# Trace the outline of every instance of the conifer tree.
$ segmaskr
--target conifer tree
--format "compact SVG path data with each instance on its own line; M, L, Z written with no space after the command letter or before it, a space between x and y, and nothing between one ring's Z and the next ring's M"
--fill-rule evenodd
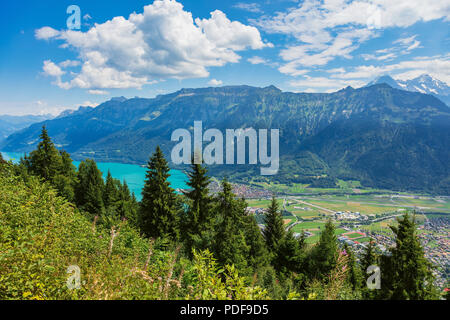
M101 216L104 212L103 194L104 186L104 182L101 173L94 160L88 159L81 162L78 169L78 183L75 192L76 205L95 216Z
M345 243L344 248L345 252L348 258L347 261L347 266L348 270L347 275L348 281L354 291L360 289L362 280L362 277L359 266L357 264L356 258L354 253L352 249L346 244Z
M399 225L390 227L396 237L395 246L389 249L390 255L384 256L381 265L381 278L382 294L383 298L398 300L423 300L436 298L437 294L436 289L433 284L434 278L431 265L425 257L423 249L416 232L415 215L411 218L407 212L402 218L397 219Z
M42 177L46 181L52 181L62 166L61 159L60 155L58 151L55 147L48 134L46 127L44 125L41 132L40 137L40 141L38 144L37 149L31 152L27 158L27 156L23 159L29 171L33 174Z
M60 151L60 167L59 167L56 175L52 178L52 183L58 191L59 195L63 196L70 201L73 202L75 198L76 172L76 168L73 164L73 162L69 154L65 151Z
M292 272L299 273L303 271L303 265L305 257L303 249L299 240L294 237L293 233L290 229L279 243L276 251L276 255L274 261L274 267L277 271L277 272L286 276Z
M141 230L146 236L155 238L162 237L169 237L173 239L177 239L179 231L178 227L176 205L176 197L174 191L170 186L168 179L170 175L169 172L170 169L161 149L158 145L155 152L150 159L147 165L147 171L145 184L142 193L142 198L139 216Z
M267 247L271 253L275 254L279 243L286 233L281 213L279 209L278 203L275 197L272 197L271 203L269 206L265 215L265 227L263 233Z
M103 195L103 200L105 208L109 208L109 207L113 206L118 199L118 191L117 184L114 180L109 170L108 171L107 176L105 184L105 189Z
M310 274L315 277L322 278L326 277L330 272L336 265L338 253L337 239L335 233L335 228L330 218L326 223L324 229L321 234L318 244L314 246L311 253L310 264Z
M130 224L134 226L139 227L138 222L138 213L140 208L135 196L133 192L131 195L127 182L124 180L123 184L120 183L120 181L116 180L116 183L118 191L117 199L115 204L116 214L119 219L124 219L128 220Z
M363 297L366 299L375 299L376 295L375 289L369 289L367 286L367 281L371 274L367 274L367 271L370 265L377 265L378 261L378 257L375 251L375 242L371 238L364 250L363 254L361 258L361 268L362 278L361 285Z
M269 254L263 237L255 219L253 215L247 215L244 219L244 228L245 232L246 242L249 248L248 257L248 265L253 268L254 271L265 266L270 263Z
M231 185L225 178L222 182L222 190L217 197L217 205L216 210L217 214L220 218L218 223L215 244L215 256L222 266L234 264L238 269L243 271L247 266L247 262L249 247L247 246L244 231L244 216L246 208L245 202L235 199L235 195L233 194Z
M202 250L211 247L214 239L214 219L212 210L213 200L209 193L208 187L210 183L210 179L207 175L207 169L201 165L193 163L191 168L191 172L188 173L188 180L187 185L191 188L187 191L183 192L188 202L188 208L186 214L183 218L184 222L183 230L183 234L187 251L190 256L193 248Z

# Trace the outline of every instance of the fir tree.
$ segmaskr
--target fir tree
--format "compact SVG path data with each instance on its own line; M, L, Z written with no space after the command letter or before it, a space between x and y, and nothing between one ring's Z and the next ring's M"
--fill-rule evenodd
M382 289L381 293L383 298L398 300L420 300L437 298L436 289L433 284L434 278L431 265L424 256L424 251L416 233L415 215L411 218L407 212L402 218L397 219L399 225L390 227L394 233L396 239L394 247L390 248L390 255L384 256L381 262L381 283Z
M272 201L266 212L265 217L265 227L263 233L267 247L271 253L275 254L279 243L284 236L286 232L285 231L284 225L281 213L279 209L278 203L275 197L272 197Z
M258 226L254 216L248 215L244 218L244 228L245 232L246 242L249 248L248 257L248 265L255 270L259 269L267 265L270 261L268 257L269 255L264 239Z
M105 208L108 208L114 205L118 199L118 189L117 184L114 180L109 170L108 171L107 176L105 184L105 189L103 195L103 200Z
M24 158L25 163L32 174L42 177L46 181L52 181L62 166L61 159L60 155L58 151L55 147L48 134L46 127L44 125L41 132L40 137L40 141L38 144L37 149L31 152L29 156Z
M102 216L104 212L103 194L104 186L102 175L96 164L93 160L88 159L81 162L78 169L78 183L75 192L76 205L95 216Z
M169 237L173 239L177 238L179 233L177 220L176 203L176 197L174 191L170 186L168 179L170 175L169 172L169 167L161 149L158 145L156 150L150 159L147 166L147 171L145 184L142 193L142 198L139 216L141 229L144 234L149 237Z
M187 191L183 192L188 202L188 207L185 216L183 217L184 223L183 230L184 230L183 234L187 251L191 256L193 248L203 250L212 246L214 235L214 221L212 211L213 200L209 193L208 187L210 183L210 179L207 175L207 169L201 165L193 163L192 166L192 171L188 173L189 180L186 184L191 188Z
M367 271L370 265L377 265L378 261L378 257L375 251L375 243L371 238L365 248L363 254L361 258L361 267L362 279L361 284L363 297L366 299L374 299L376 295L375 289L369 289L367 286L367 281L371 274L367 274Z
M232 187L225 178L222 182L222 190L218 195L216 200L217 204L216 211L218 216L220 216L219 222L217 228L215 243L215 255L222 266L234 264L239 270L244 271L247 267L247 261L249 249L246 243L244 231L244 216L246 207L245 202L235 199L235 196L232 192Z
M345 253L346 253L348 258L347 261L347 265L348 271L347 273L348 281L351 286L353 291L359 290L361 286L362 278L361 272L359 267L357 264L356 258L354 253L352 249L346 244L344 246Z
M303 270L303 265L305 257L301 242L294 237L293 233L290 229L283 238L279 241L274 262L274 267L277 271L279 273L287 277L291 272L297 273L301 273Z
M118 195L116 203L116 213L119 219L124 219L128 220L130 224L134 226L139 227L138 222L138 213L140 208L139 204L136 200L134 193L130 194L130 191L127 182L124 180L123 184L120 183L120 181L116 181L117 186L118 190Z
M313 248L311 252L310 265L310 274L316 277L323 278L329 274L332 269L336 266L336 262L338 254L338 250L337 241L335 233L335 228L330 218L326 223L324 229L321 234L318 244Z

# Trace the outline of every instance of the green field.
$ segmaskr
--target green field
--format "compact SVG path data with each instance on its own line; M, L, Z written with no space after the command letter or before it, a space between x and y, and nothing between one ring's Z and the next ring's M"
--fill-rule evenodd
M390 236L394 235L389 227L397 224L396 218L406 212L410 212L416 209L416 222L421 225L426 218L422 212L433 212L433 214L427 214L427 218L448 216L450 213L450 204L448 199L422 196L412 196L402 195L402 197L391 196L387 194L383 195L351 194L345 195L323 195L317 196L290 196L286 197L286 209L288 212L283 212L283 217L286 227L300 220L301 222L292 227L293 232L300 233L304 230L314 234L306 239L306 243L316 243L319 239L325 223L329 216L333 216L333 212L339 211L348 212L359 212L364 215L370 215L370 219L384 219L367 225L354 220L346 220L345 222L358 225L358 229L364 232L376 232ZM267 208L271 201L269 200L256 200L252 199L247 201L250 207ZM369 241L369 237L363 237L356 233L350 233L347 238L354 239L361 243ZM340 222L335 220L336 232L337 236L350 231L339 228ZM285 202L284 198L278 198L278 203L282 209ZM261 224L262 219L257 219Z

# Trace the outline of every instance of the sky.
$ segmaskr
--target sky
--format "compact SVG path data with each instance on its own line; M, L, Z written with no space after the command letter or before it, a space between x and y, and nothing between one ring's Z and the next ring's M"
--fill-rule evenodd
M104 1L92 0L20 1L2 1L0 9L0 114L57 114L64 110L97 105L116 96L149 98L181 89L242 84L261 87L274 85L284 91L297 92L334 92L347 86L360 87L382 75L389 74L395 79L408 80L426 73L450 85L450 0L303 0L226 1L206 0ZM68 10L74 4L80 11Z

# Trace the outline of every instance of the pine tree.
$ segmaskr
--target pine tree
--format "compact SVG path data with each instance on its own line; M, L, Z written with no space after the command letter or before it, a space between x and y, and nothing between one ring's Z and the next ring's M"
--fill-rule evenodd
M107 176L105 184L105 189L103 195L103 201L106 209L114 205L118 199L118 191L117 184L114 180L109 170L108 171Z
M256 270L268 265L270 262L269 257L268 259L269 254L263 237L255 219L253 215L247 215L244 219L244 228L245 232L246 242L249 248L248 257L248 265L254 269L252 270Z
M372 265L376 265L378 259L375 250L375 243L371 238L370 240L365 248L361 261L361 267L363 274L366 274L368 267Z
M118 192L117 198L115 206L116 214L119 219L126 219L132 226L140 227L138 223L138 215L140 207L138 202L136 200L134 193L130 194L130 190L126 181L124 180L123 184L120 183L120 181L116 180L116 185Z
M81 162L78 169L78 183L75 190L76 205L90 213L94 216L102 216L104 213L103 193L104 187L104 182L102 176L102 174L98 168L94 160L87 159L87 160Z
M217 216L220 217L215 238L215 256L221 265L230 265L234 264L242 273L247 267L247 262L249 247L247 246L244 231L244 218L246 207L245 202L235 199L235 196L232 191L232 187L225 178L222 182L222 190L218 195L216 200L217 204L216 211Z
M207 169L201 165L193 163L192 166L192 171L188 173L189 180L187 184L190 188L190 190L183 192L188 201L188 208L184 217L183 218L184 222L183 231L184 240L187 252L191 256L193 248L203 250L212 246L214 238L214 221L212 211L213 200L209 193L208 187L210 183L210 179L207 175Z
M158 145L156 150L150 159L147 166L147 171L145 184L142 193L142 198L139 216L141 229L146 236L155 238L162 237L169 237L173 239L177 239L179 231L178 227L176 207L176 197L174 191L170 186L168 179L170 175L169 172L170 169L161 149Z
M321 234L318 244L313 248L311 252L310 263L310 274L315 277L322 278L326 277L330 272L336 265L338 253L337 239L335 233L335 228L330 218L326 223L324 229Z
M272 201L266 212L265 217L265 227L263 233L267 247L272 254L275 254L279 243L286 233L282 217L276 198L272 196Z
M434 278L431 265L424 256L424 251L416 233L415 215L411 218L407 212L402 218L398 219L398 226L392 226L389 228L394 232L396 239L394 247L390 248L390 255L383 257L381 265L381 274L382 298L398 300L420 300L436 298L436 289L433 284Z
M375 251L375 243L371 238L368 244L365 249L361 258L361 268L362 278L361 285L363 297L365 299L374 299L376 295L375 291L367 287L367 281L371 274L367 274L367 271L370 265L377 265L378 261L378 257Z
M346 244L345 243L344 248L348 258L347 261L347 266L348 270L347 275L348 279L347 279L352 288L352 290L359 290L361 286L362 278L361 272L359 267L357 264L356 258L354 253L352 249Z
M56 174L52 179L52 183L58 191L59 194L67 199L72 202L75 200L75 196L76 174L76 169L70 156L66 151L60 151L60 166Z
M297 273L301 273L303 270L303 265L305 258L303 249L299 240L294 237L293 233L290 229L283 238L279 241L273 265L276 271L284 276L288 276L292 272Z
M41 140L38 144L37 149L31 152L28 157L23 158L26 165L30 173L42 177L46 181L52 181L62 166L61 159L60 155L58 151L55 147L48 134L46 127L44 125L41 132L40 137Z

